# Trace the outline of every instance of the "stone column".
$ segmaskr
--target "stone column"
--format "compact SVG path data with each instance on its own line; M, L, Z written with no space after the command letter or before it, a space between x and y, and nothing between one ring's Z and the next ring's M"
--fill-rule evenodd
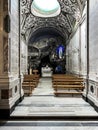
M16 104L20 101L21 97L22 95L23 97L22 91L20 91L21 87L20 67L20 63L19 63L21 55L20 50L20 41L19 37L20 35L19 30L20 32L19 23L19 0L0 0L0 116L1 118L8 117L13 110Z
M8 34L10 30L9 29L9 23L10 21L8 11L8 1L6 0L0 0L0 117L4 117L4 116L8 115L10 107L12 106L9 105L9 101L12 97L12 88L9 87L9 81L10 83L9 78L9 48L8 50L9 46L9 43Z
M89 71L88 76L88 89L87 98L90 103L94 106L97 111L98 111L98 66L97 68L98 64L98 30L97 26L98 20L98 2L97 0L91 1L88 0L88 4L89 2L88 7L89 7L88 10L88 29L89 27L88 34L88 40L89 44L88 53L89 54L88 57L88 73Z

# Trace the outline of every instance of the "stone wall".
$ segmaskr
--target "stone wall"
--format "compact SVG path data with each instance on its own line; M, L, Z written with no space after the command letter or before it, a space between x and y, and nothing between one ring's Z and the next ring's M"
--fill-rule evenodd
M27 72L27 45L19 40L22 39L18 36L20 36L20 32L19 13L19 0L9 0L9 3L8 0L0 0L0 116L2 116L3 117L8 115L11 111L13 107L19 99L23 96L23 92L21 86L23 77L23 73Z
M86 29L87 25L86 27L87 22L86 21L86 17L82 23L81 22L80 29L80 76L81 74L84 78L87 74L87 32L86 34L87 31L87 27Z
M26 11L24 8L24 11L22 9L22 5L25 4L26 0L25 2L20 0L20 54L21 52L20 57L20 69L21 73L20 71L21 75L29 73L28 72L27 68L28 70L28 39L25 38L28 37L29 37L29 31L27 31L27 34L26 32L25 37L22 32L23 24L22 23L24 22L23 17L25 18L25 16L23 16L23 12L24 12Z
M74 74L84 76L82 77L86 76L86 66L87 62L86 59L87 61L86 56L87 58L86 52L86 48L87 50L86 45L86 20L84 20L80 25L70 41L71 42L67 45L66 49L67 47L66 52L66 66L67 72L73 73Z
M8 4L7 0L3 1L1 0L0 3L0 74L3 74L8 72L8 31L7 33L8 29L7 27L8 23L8 7L6 5ZM5 25L6 23L6 27Z
M97 68L98 64L98 30L97 26L98 20L98 1L96 0L92 0L94 1L89 1L89 22L89 32L87 32L87 21L86 17L84 18L83 19L79 26L77 30L74 34L69 43L67 46L66 57L67 63L66 67L68 72L72 73L77 74L83 77L85 82L85 87L83 95L86 97L87 97L88 101L93 104L93 105L98 107L98 66ZM89 46L89 50L87 52L87 40L88 42ZM88 34L89 38L87 39L87 36ZM85 11L84 15L86 13L86 9ZM87 70L88 68L88 72L87 74ZM89 57L88 59L86 58Z
M94 1L89 1L89 86L88 90L89 90L88 94L88 98L96 105L98 106L98 30L97 26L98 20L98 0L92 0Z
M72 38L71 38L69 43L67 44L66 49L66 68L67 72L77 75L79 75L85 78L87 73L86 68L87 70L87 53L86 55L87 51L86 52L87 48L87 40L86 36L87 38L86 31L86 7L87 9L86 5L85 7L81 21L77 29L73 34Z
M2 42L3 44L3 14L4 16L3 11L3 1L1 0L0 3L0 74L2 74L3 66L3 59L2 54L3 56L3 49L2 51L3 46Z
M0 0L0 110L3 109L10 110L15 104L17 100L23 96L23 92L21 86L23 79L23 73L24 75L27 71L27 44L21 39L20 35L21 29L20 31L19 10L19 0Z
M77 29L74 33L74 34L71 39L69 43L66 48L67 48L66 53L66 64L67 72L70 73L74 74L75 75L80 76L84 78L84 81L85 87L83 95L86 95L88 90L87 89L87 23L86 10L87 8L86 5L83 13L83 17Z
M67 47L67 52L66 52L68 56L68 58L66 62L67 64L68 62L67 68L68 70L67 71L71 72L69 73L79 74L79 28L78 28L74 35L70 41L70 42Z
M15 75L19 75L19 19L18 4L18 0L11 0L11 7L9 8L11 8L9 13L10 15L11 23L10 27L11 25L11 30L9 35L10 41L9 42L10 56L9 61L10 59L10 71L13 76Z
M20 80L19 68L20 70L19 63L19 56L20 58L19 53L19 5L18 0L10 0L9 10L10 22L10 26L9 41L9 78L10 76L9 81L10 79L9 84L9 86L12 90L12 98L11 98L9 103L10 105L11 108L20 97L21 93L20 95L20 89L21 85Z
M21 72L21 75L29 73L28 72L27 68L28 70L28 45L26 43L26 41L25 41L21 38L20 44L21 43L20 45L21 49L20 47L21 57L20 64L21 70L20 68Z
M8 103L9 98L12 98L12 90L13 89L9 88L9 80L8 76L9 70L9 60L8 62L9 56L9 52L8 48L9 44L8 43L9 39L8 41L9 27L9 21L10 23L9 19L8 6L8 2L7 0L3 1L5 0L0 0L0 110L4 108L7 108L5 109L9 108L9 101Z
M90 53L89 60L89 68L90 66L89 71L90 79L94 79L93 76L94 78L95 76L95 81L97 76L98 78L98 66L97 68L98 62L98 30L97 26L98 20L98 1L96 0L92 1L90 1L90 5L89 9L90 7L89 18L89 47L90 45L89 52Z

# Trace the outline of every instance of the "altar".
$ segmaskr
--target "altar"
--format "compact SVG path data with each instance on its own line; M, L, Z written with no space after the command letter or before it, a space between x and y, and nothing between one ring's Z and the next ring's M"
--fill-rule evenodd
M52 77L52 71L50 67L42 67L41 71L42 77Z

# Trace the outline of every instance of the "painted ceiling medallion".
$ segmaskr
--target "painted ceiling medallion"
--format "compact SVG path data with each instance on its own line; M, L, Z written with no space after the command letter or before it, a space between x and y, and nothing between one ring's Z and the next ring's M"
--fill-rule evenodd
M58 1L56 0L33 0L31 7L31 11L33 15L41 17L53 17L59 15L61 10L60 7L60 5Z

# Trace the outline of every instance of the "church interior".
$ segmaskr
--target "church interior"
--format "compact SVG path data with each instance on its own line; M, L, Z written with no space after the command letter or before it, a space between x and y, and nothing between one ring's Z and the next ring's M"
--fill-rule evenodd
M98 49L98 44L97 46L98 38L98 30L97 26L98 20L98 0L0 0L0 119L38 119L71 119L75 120L82 119L94 119L98 120Z

